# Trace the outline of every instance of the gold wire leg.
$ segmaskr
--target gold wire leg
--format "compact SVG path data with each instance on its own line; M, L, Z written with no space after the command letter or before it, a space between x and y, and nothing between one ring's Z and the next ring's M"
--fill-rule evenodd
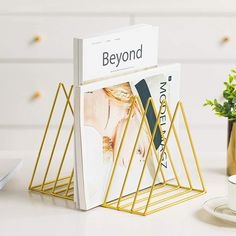
M70 104L67 102L63 112L61 120L59 126L56 136L53 146L50 157L48 163L45 174L43 180L42 186L41 187L41 191L43 191L44 187L47 177L50 167L51 163L55 150L57 143L60 133L64 119L68 105ZM69 95L69 99L70 98L72 91L72 89L70 89Z
M73 108L70 101L71 94L73 90L74 86L73 85L71 86L70 87L69 93L67 93L66 89L64 85L65 84L62 84L62 88L64 92L65 97L66 96L69 107L73 116L74 116L74 113Z
M127 131L129 122L131 118L133 109L135 105L135 97L132 102L131 108L129 114L128 118L124 131L122 138L117 154L113 168L110 179L109 181L107 190L105 196L104 200L104 204L106 204L109 193L111 186L114 176L117 164L118 164L118 162L120 154L124 141L124 140L126 136Z
M171 130L173 126L175 117L176 117L177 112L178 108L178 106L177 106L174 113L173 118L172 120L171 118L171 122L169 130L167 136L166 141L164 138L163 142L164 140L164 147L161 154L160 161L159 161L157 170L155 174L151 189L150 190L149 196L147 202L144 212L145 215L147 211L147 209L148 209L151 198L153 191L156 180L160 167L162 158L163 158L164 153L166 149L167 144L170 136ZM164 103L166 104L165 100Z
M151 149L154 138L155 137L159 122L160 115L161 113L161 108L156 116L157 118L155 125L151 138L150 143L149 145L147 154L145 160L142 170L141 174L136 191L133 202L131 209L132 212L134 210L134 208L137 198L140 188L143 177L147 163L148 159ZM147 117L146 116L146 112L145 113L143 116ZM149 101L151 102L151 99ZM151 103L152 105L153 107L153 104ZM148 105L149 107L149 102ZM144 110L146 111L146 109ZM161 106L162 108L162 105Z
M66 154L69 146L74 129L74 127L72 126L66 145L62 158L57 175L54 185L53 190L52 188L52 193L55 193L55 188L56 190L58 180L63 166ZM72 115L73 115L73 110L70 102L70 98L73 88L73 86L71 86L69 91L69 95L67 94L64 84L62 84L62 88L65 96L66 96L66 108L69 105Z
M201 183L203 191L206 191L202 175L200 169L199 163L197 157L197 156L194 145L193 144L192 138L188 124L186 116L182 103L180 101L180 106L184 121L186 128L186 129L190 143L193 154L197 169L198 173Z
M68 195L70 189L70 185L71 185L74 174L74 169L73 169L69 180L67 189L65 193L65 196L69 196Z
M72 125L72 127L69 135L69 137L67 141L65 149L63 155L59 168L56 178L55 183L52 190L52 193L54 193L57 185L58 180L60 176L61 172L64 162L67 152L71 139L74 129Z
M147 119L145 117L145 125L147 129L149 138L153 136L152 135ZM154 151L157 162L158 164L159 160L159 155L153 142L150 144L152 144L152 148ZM142 114L144 111L142 104L142 103L139 97L136 97L136 99L139 105L139 107L141 111ZM150 99L152 106L153 107L156 118L158 121L158 113L160 112L156 112L156 111L155 107L153 103L153 99ZM160 169L163 182L164 183L166 183L165 175L164 174L162 168Z
M168 158L170 161L171 167L172 169L177 182L178 186L180 186L180 182L179 178L177 174L177 172L174 165L173 161L172 156L169 150L168 146L167 144L166 148L168 156ZM160 126L160 124L159 122L159 127L163 141L164 143L165 137L161 124ZM166 107L168 104L167 105L165 100L163 101L162 101L159 111L160 114L162 109L162 108L165 104ZM155 113L157 113L156 108L154 104L153 100L151 100L153 108L154 108Z
M34 191L66 199L73 200L73 194L69 194L69 192L73 187L71 187L74 172L74 168L69 177L60 177L61 171L63 167L66 154L70 143L74 128L72 127L66 144L58 171L55 180L50 181L46 182L47 174L49 170L54 151L61 128L65 115L68 105L73 116L74 112L72 106L70 102L70 98L73 90L73 84L70 89L68 94L64 85L64 84L60 83L57 88L56 94L53 103L47 123L44 134L36 161L31 179L29 185L29 189ZM38 185L32 186L37 169L41 154L45 141L49 127L53 114L58 97L61 90L61 88L66 98L66 102L61 119L60 123L54 143L53 148L51 153L46 171L44 177L43 183ZM68 178L68 183L60 182L67 180ZM64 196L60 194L65 192ZM60 190L56 191L57 187ZM65 187L66 185L66 189L62 189Z
M188 170L187 165L185 161L185 160L181 146L177 135L176 129L174 123L175 118L180 105L180 102L178 102L174 113L173 118L172 116L168 105L166 102L167 106L166 105L167 109L167 112L169 116L170 120L174 121L172 123L171 129L173 126L173 130L175 138L182 161L185 171L188 181L190 188L192 188L192 184Z
M145 111L142 118L141 123L139 127L138 133L136 138L134 146L132 152L128 167L126 173L122 187L118 201L117 206L118 209L120 204L120 203L123 193L127 180L131 165L133 159L137 146L139 139L142 129L142 128L146 115L150 102L150 100L149 98L145 108Z
M52 108L51 108L49 117L47 122L45 131L43 137L38 154L34 168L33 172L28 189L30 190L32 187L33 182L36 172L41 155L42 151L45 141L49 127L52 117L55 107L57 99L58 99L59 92L62 85L63 84L59 83L53 103Z

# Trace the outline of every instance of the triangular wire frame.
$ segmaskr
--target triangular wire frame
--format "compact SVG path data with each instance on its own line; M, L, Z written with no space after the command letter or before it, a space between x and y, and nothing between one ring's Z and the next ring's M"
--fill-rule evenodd
M51 168L56 168L52 164L53 158L59 158L54 156L55 151L58 141L58 139L62 129L65 116L69 108L72 117L74 115L73 108L70 101L73 90L73 86L71 86L68 93L63 83L59 83L51 109L42 140L39 150L35 165L28 189L34 191L66 199L73 200L73 184L74 168L69 176L65 176L61 177L61 173L63 166L72 137L74 129L73 124L70 130L69 135L67 138L66 145L62 155L61 159L57 159L60 164L56 176L52 180L48 181L48 174ZM34 184L35 177L36 173L39 168L39 162L41 158L43 149L45 145L45 141L48 134L49 129L53 115L57 115L59 114L54 114L56 105L60 94L61 92L65 96L66 100L59 124L53 144L53 145L42 180L42 183L35 185Z
M115 209L140 215L146 215L165 209L169 207L194 198L205 193L206 192L199 166L195 150L182 103L178 101L173 116L171 114L170 109L166 101L163 101L158 111L156 110L153 99L150 97L144 109L139 97L135 97L132 104L129 115L118 152L115 161L105 197L103 205L105 207ZM124 179L118 200L108 201L110 191L116 171L118 160L126 137L126 133L130 122L130 118L134 110L135 104L138 104L141 111L142 117L136 139ZM137 189L135 193L124 196L123 194L127 181L129 175L131 171L131 167L135 151L140 134L143 127L148 130L150 142L141 174L137 187ZM192 182L185 159L174 123L178 112L181 113L184 121L184 125L187 132L199 179L201 184L201 188L194 188ZM181 184L168 145L169 139L173 129L174 136L178 149L187 179L188 185L186 186ZM154 150L158 163L153 180L152 185L148 188L144 189L140 189L141 184L151 148ZM170 183L166 179L162 170L162 161L165 151L167 151L172 170L177 184ZM163 132L160 122L160 116L162 109L165 105L170 121L170 126L166 138ZM158 127L159 129L164 143L164 147L159 156L155 149L153 141ZM153 107L157 120L152 133L150 130L146 116L149 106ZM156 182L159 174L163 177L161 182L157 184ZM171 193L175 193L172 196ZM156 200L155 198L160 198ZM121 204L123 202L126 204Z
M153 213L194 198L206 192L193 143L182 103L178 102L172 117L167 101L163 101L158 112L151 97L144 108L139 97L134 97L129 112L128 118L117 154L115 160L105 196L103 206L109 208L141 215L147 215ZM49 169L53 168L52 161L54 157L54 153L63 124L66 113L69 109L72 116L74 115L73 108L70 101L73 90L72 85L67 93L64 84L60 83L58 86L39 150L32 176L29 186L29 190L46 194L65 199L74 200L74 181L73 183L74 172L73 167L69 176L61 176L61 172L65 161L73 133L74 129L73 124L68 137L66 137L66 145L62 155L61 159L57 158L60 163L54 179L48 180ZM120 154L124 145L130 121L136 105L138 106L141 113L141 119L138 132L124 179L118 199L112 201L108 201L110 192L114 178ZM34 185L36 173L39 167L39 163L45 143L45 141L53 115L56 115L54 110L60 93L63 93L66 99L66 103L63 110L58 128L51 152L40 184ZM142 128L148 132L149 140L149 145L148 149L136 190L133 194L124 195L126 185L128 177L133 168L131 167L137 145L142 132ZM182 114L184 122L194 159L201 185L201 188L195 188L193 185L174 123L178 112ZM182 184L178 175L173 158L169 149L168 144L171 132L173 132L184 169L188 184L186 185ZM151 151L154 152L157 165L151 186L145 189L141 189L141 185L145 170L148 162L148 158ZM168 181L162 168L162 160L165 151L167 152L174 178L175 183ZM160 124L160 114L164 106L166 107L168 116L170 121L170 125L166 137ZM146 117L148 109L151 105L153 109L156 117L156 122L153 130L151 131ZM164 147L160 153L155 147L154 142L154 138L159 128L164 145ZM157 184L157 178L159 181ZM175 195L169 195L173 193Z

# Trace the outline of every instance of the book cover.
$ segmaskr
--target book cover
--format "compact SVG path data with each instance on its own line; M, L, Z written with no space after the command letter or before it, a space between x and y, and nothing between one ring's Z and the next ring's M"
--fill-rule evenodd
M76 153L75 160L76 164L75 168L77 181L76 186L78 207L83 210L87 210L100 205L103 203L108 183L127 120L133 96L138 95L144 106L147 97L152 96L155 101L157 109L159 108L161 100L165 98L173 109L179 99L179 89L180 69L179 65L171 65L167 66L138 72L127 75L96 82L79 86L75 88L75 143ZM128 128L125 143L121 151L117 168L108 201L118 198L137 135L141 120L140 108L136 106ZM137 185L147 153L148 146L150 142L147 129L142 129L135 152L131 168L132 170L127 182L124 195L135 192ZM141 186L141 189L148 187L152 184L153 178L157 165L157 161L152 150L148 157L147 171L145 172ZM168 178L173 178L168 161L168 157L164 157L161 165L165 168L165 176ZM152 130L155 119L152 109L146 114L150 130ZM154 141L156 150L161 151L162 145L161 135L157 133ZM163 113L163 119L165 114Z
M174 67L170 66L168 71L162 73L148 78L137 81L131 83L132 90L135 95L139 96L142 103L143 107L145 107L149 98L152 97L154 102L155 107L159 108L164 100L167 101L169 106L172 111L174 111L176 105L179 100L180 96L180 65L175 65ZM167 112L166 106L165 105L161 111L160 118L160 124L165 138L170 125L170 121ZM162 162L162 169L165 175L167 175L169 179L174 177L167 152L165 150ZM154 108L151 104L148 108L146 117L147 117L148 124L151 132L153 132L157 120L154 112ZM158 129L154 137L153 141L156 149L160 155L163 150L164 146L164 141L162 138L160 130ZM172 138L169 142L169 146L175 146L171 143L173 142ZM178 131L178 116L175 126Z
M121 74L152 67L158 65L158 28L150 25L140 24L142 25L135 25L115 30L92 37L74 38L74 73L75 75L74 84L79 85L97 80L101 80L108 77L113 77Z

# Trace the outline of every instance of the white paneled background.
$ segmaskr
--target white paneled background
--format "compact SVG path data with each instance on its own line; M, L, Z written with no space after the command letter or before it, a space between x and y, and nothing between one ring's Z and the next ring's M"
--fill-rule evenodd
M219 1L207 0L203 1L145 0L123 0L119 1L99 0L80 1L70 0L57 1L53 0L34 1L26 0L19 1L15 0L1 1L0 8L0 127L0 150L34 150L38 149L57 84L60 80L69 85L73 82L72 48L72 37L84 34L105 31L113 28L125 26L137 23L149 23L160 27L159 59L161 64L178 62L182 64L181 96L185 106L193 136L199 153L205 154L215 152L224 152L226 147L226 120L216 117L206 108L201 107L206 98L220 97L224 81L231 69L236 67L236 4L235 0ZM52 127L52 132L55 132L55 127Z

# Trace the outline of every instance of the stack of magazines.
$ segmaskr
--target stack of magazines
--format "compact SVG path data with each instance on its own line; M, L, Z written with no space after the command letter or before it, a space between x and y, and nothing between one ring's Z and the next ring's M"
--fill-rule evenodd
M75 200L79 209L88 210L103 203L112 171L129 115L134 96L138 96L144 108L149 98L152 97L156 107L159 108L164 99L173 110L179 99L180 75L180 65L176 64L164 66L158 66L158 27L143 24L127 27L91 37L86 37L74 39L75 116ZM108 200L118 199L128 166L142 117L141 110L137 105L133 111L122 149L119 154L119 158ZM148 130L143 129L136 147L131 167L132 171L129 175L124 192L125 195L135 192L138 180L142 170L150 141ZM157 165L155 155L150 152L147 170L144 174L141 189L151 186ZM174 178L167 152L161 161L162 169L166 178L170 179ZM156 150L160 153L163 149L164 144L159 131L157 132L153 140ZM152 107L147 112L146 116L151 132L156 122L156 117ZM168 121L165 107L162 108L160 122L164 134L168 128Z

